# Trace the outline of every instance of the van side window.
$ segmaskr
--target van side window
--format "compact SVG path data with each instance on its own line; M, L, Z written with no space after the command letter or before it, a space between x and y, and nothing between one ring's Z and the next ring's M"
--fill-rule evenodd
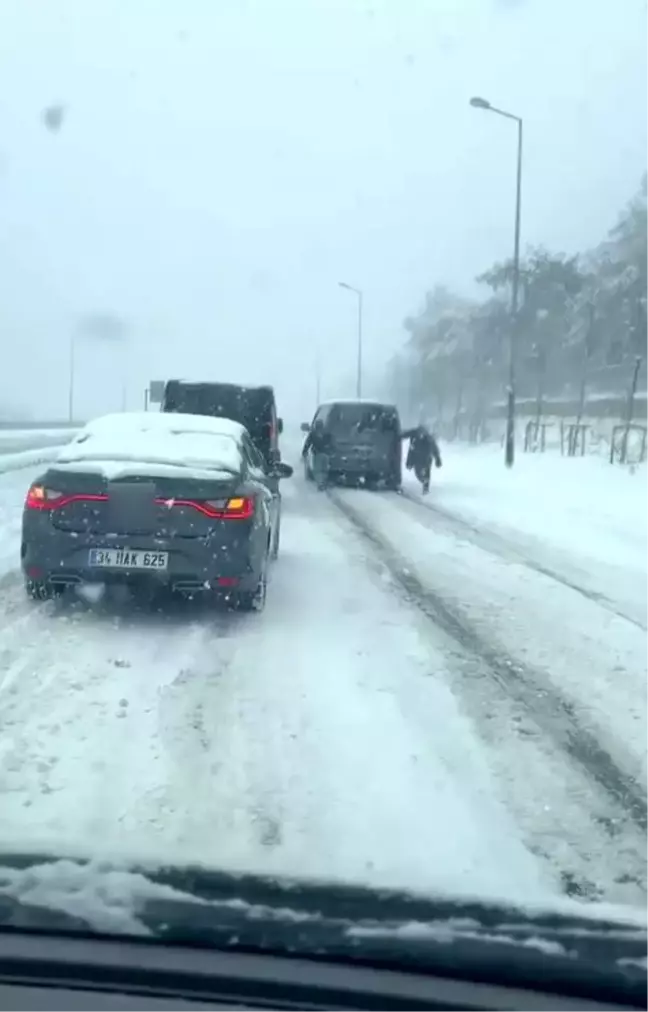
M314 426L316 422L321 421L326 425L331 411L331 405L320 406L317 411L313 419L312 425Z
M386 432L398 432L400 427L397 413L395 411L383 410L380 421L382 430Z

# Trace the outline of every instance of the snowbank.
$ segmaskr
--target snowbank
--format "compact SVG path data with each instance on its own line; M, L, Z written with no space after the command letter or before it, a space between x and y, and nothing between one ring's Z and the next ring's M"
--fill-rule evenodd
M46 446L14 453L4 454L0 454L0 474L22 469L53 461L65 447L60 445Z
M425 502L482 529L488 527L533 551L551 549L556 555L578 557L579 567L590 571L597 566L632 573L637 586L643 588L641 599L645 618L646 561L648 542L646 465L628 468L611 465L598 456L569 458L553 454L518 454L513 469L504 467L503 449L490 446L471 447L447 443L442 445L443 469L433 471L432 488ZM419 496L420 487L410 472L404 471L404 488L411 494Z

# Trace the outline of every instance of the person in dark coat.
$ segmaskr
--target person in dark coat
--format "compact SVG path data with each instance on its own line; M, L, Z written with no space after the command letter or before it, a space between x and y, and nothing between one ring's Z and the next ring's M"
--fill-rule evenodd
M313 453L313 476L319 489L325 488L328 479L329 459L332 442L331 435L325 429L324 423L321 419L316 421L307 435L302 451L302 456L305 460L310 449Z
M427 494L429 490L432 460L437 468L442 467L442 461L438 444L434 436L425 425L421 424L412 429L401 431L401 437L410 440L406 463L406 467L415 472L417 479L421 482L423 493Z

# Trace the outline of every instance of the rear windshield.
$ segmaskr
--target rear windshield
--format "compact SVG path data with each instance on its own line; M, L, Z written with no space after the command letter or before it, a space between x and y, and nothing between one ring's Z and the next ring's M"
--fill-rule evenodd
M398 432L398 415L394 408L379 405L339 404L333 406L330 412L328 423L330 429L341 433L355 431Z
M268 434L268 425L273 419L271 395L267 391L207 384L192 385L181 383L167 385L163 407L165 411L207 415L228 418L243 424L254 438L262 438Z

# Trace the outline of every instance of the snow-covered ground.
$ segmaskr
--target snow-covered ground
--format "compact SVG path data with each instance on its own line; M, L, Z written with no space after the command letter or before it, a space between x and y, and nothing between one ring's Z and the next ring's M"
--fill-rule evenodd
M10 429L0 429L0 460L7 455L46 447L62 446L74 435L75 429L59 428L57 429L30 430Z
M594 546L588 555L584 536L571 556L565 548L567 519L547 497L543 556L537 503L532 528L517 517L502 487L531 506L535 476L531 465L499 478L485 455L470 464L451 449L428 499L350 489L320 494L297 474L285 486L281 557L273 569L268 605L263 615L221 615L204 605L180 603L159 614L124 603L35 605L24 600L18 570L20 509L33 470L0 475L0 845L178 860L195 859L222 866L532 899L559 892L639 904L645 899L645 636L633 617L618 613L636 605L633 582L641 564L628 548L613 594L601 598L570 583L577 556L592 579L601 579L613 560ZM597 490L577 523L606 526ZM606 500L611 530L622 530L608 488ZM577 516L577 482L567 508Z
M404 471L404 489L440 516L443 512L455 521L454 532L512 560L517 553L521 559L611 603L645 628L648 603L646 573L648 542L646 465L630 468L610 465L602 456L567 458L555 452L536 455L517 454L514 468L510 470L503 465L503 451L497 446L472 447L460 444L446 444L443 448L444 468L433 471L431 494L422 500L418 483L410 472Z

